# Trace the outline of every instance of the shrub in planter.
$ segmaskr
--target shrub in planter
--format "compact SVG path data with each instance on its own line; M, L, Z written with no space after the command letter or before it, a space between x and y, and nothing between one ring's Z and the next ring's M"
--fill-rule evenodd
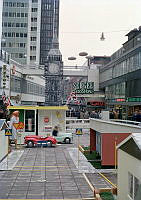
M113 193L107 192L104 192L100 193L100 198L101 196L102 200L114 200L114 198L112 194Z

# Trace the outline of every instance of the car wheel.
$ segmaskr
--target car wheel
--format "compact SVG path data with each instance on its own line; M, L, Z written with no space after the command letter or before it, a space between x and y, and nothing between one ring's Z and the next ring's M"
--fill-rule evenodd
M34 147L34 143L32 141L28 141L27 143L27 147L30 148Z
M52 141L47 141L47 147L52 147Z
M71 139L69 138L65 138L64 142L67 144L70 144L71 143Z

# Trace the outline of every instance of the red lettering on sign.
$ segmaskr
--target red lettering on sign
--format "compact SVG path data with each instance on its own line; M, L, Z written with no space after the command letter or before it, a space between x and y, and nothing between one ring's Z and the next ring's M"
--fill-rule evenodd
M45 123L48 123L49 122L49 118L47 117L45 117L44 120Z

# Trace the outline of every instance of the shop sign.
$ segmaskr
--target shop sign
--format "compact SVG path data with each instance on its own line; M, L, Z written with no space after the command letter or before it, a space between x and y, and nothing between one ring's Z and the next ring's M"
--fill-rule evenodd
M118 98L116 99L112 99L109 101L114 102L125 102L126 101L125 98Z
M49 122L49 118L47 117L44 118L44 123L48 123Z
M94 82L74 82L73 85L73 91L77 94L94 94Z
M103 102L95 101L91 101L93 102L88 102L87 105L96 106L105 106L105 103Z
M141 102L141 97L131 97L127 98L127 101L130 102Z
M13 126L17 129L23 129L24 127L24 123L22 122L18 122L20 123L14 123Z

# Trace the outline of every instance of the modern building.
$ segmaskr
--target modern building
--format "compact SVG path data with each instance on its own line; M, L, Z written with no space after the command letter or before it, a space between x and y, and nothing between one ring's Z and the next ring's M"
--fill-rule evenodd
M136 200L140 200L141 196L141 175L140 171L141 167L141 133L134 133L132 134L124 140L117 146L118 150L118 197L117 199L119 200L123 199Z
M44 105L45 99L45 78L40 76L36 76L25 74L23 73L24 69L26 72L26 70L25 66L18 63L10 59L9 60L9 55L5 52L1 51L0 58L0 96L2 96L4 90L6 97L10 97L11 104L14 105ZM0 105L0 109L1 109L2 103L1 101ZM4 70L4 66L5 68L5 73Z
M136 110L140 110L141 108L141 92L140 88L141 82L141 26L137 29L132 30L126 35L128 39L118 51L111 55L111 61L102 67L100 69L100 89L104 91L105 93L105 99L107 106L108 107L106 108L119 110L123 119L132 119L133 112Z
M59 0L3 0L2 24L2 49L10 54L11 58L19 63L27 65L37 65L41 64L44 65L49 51L51 47L53 37L53 33L56 32L57 36L59 31Z

